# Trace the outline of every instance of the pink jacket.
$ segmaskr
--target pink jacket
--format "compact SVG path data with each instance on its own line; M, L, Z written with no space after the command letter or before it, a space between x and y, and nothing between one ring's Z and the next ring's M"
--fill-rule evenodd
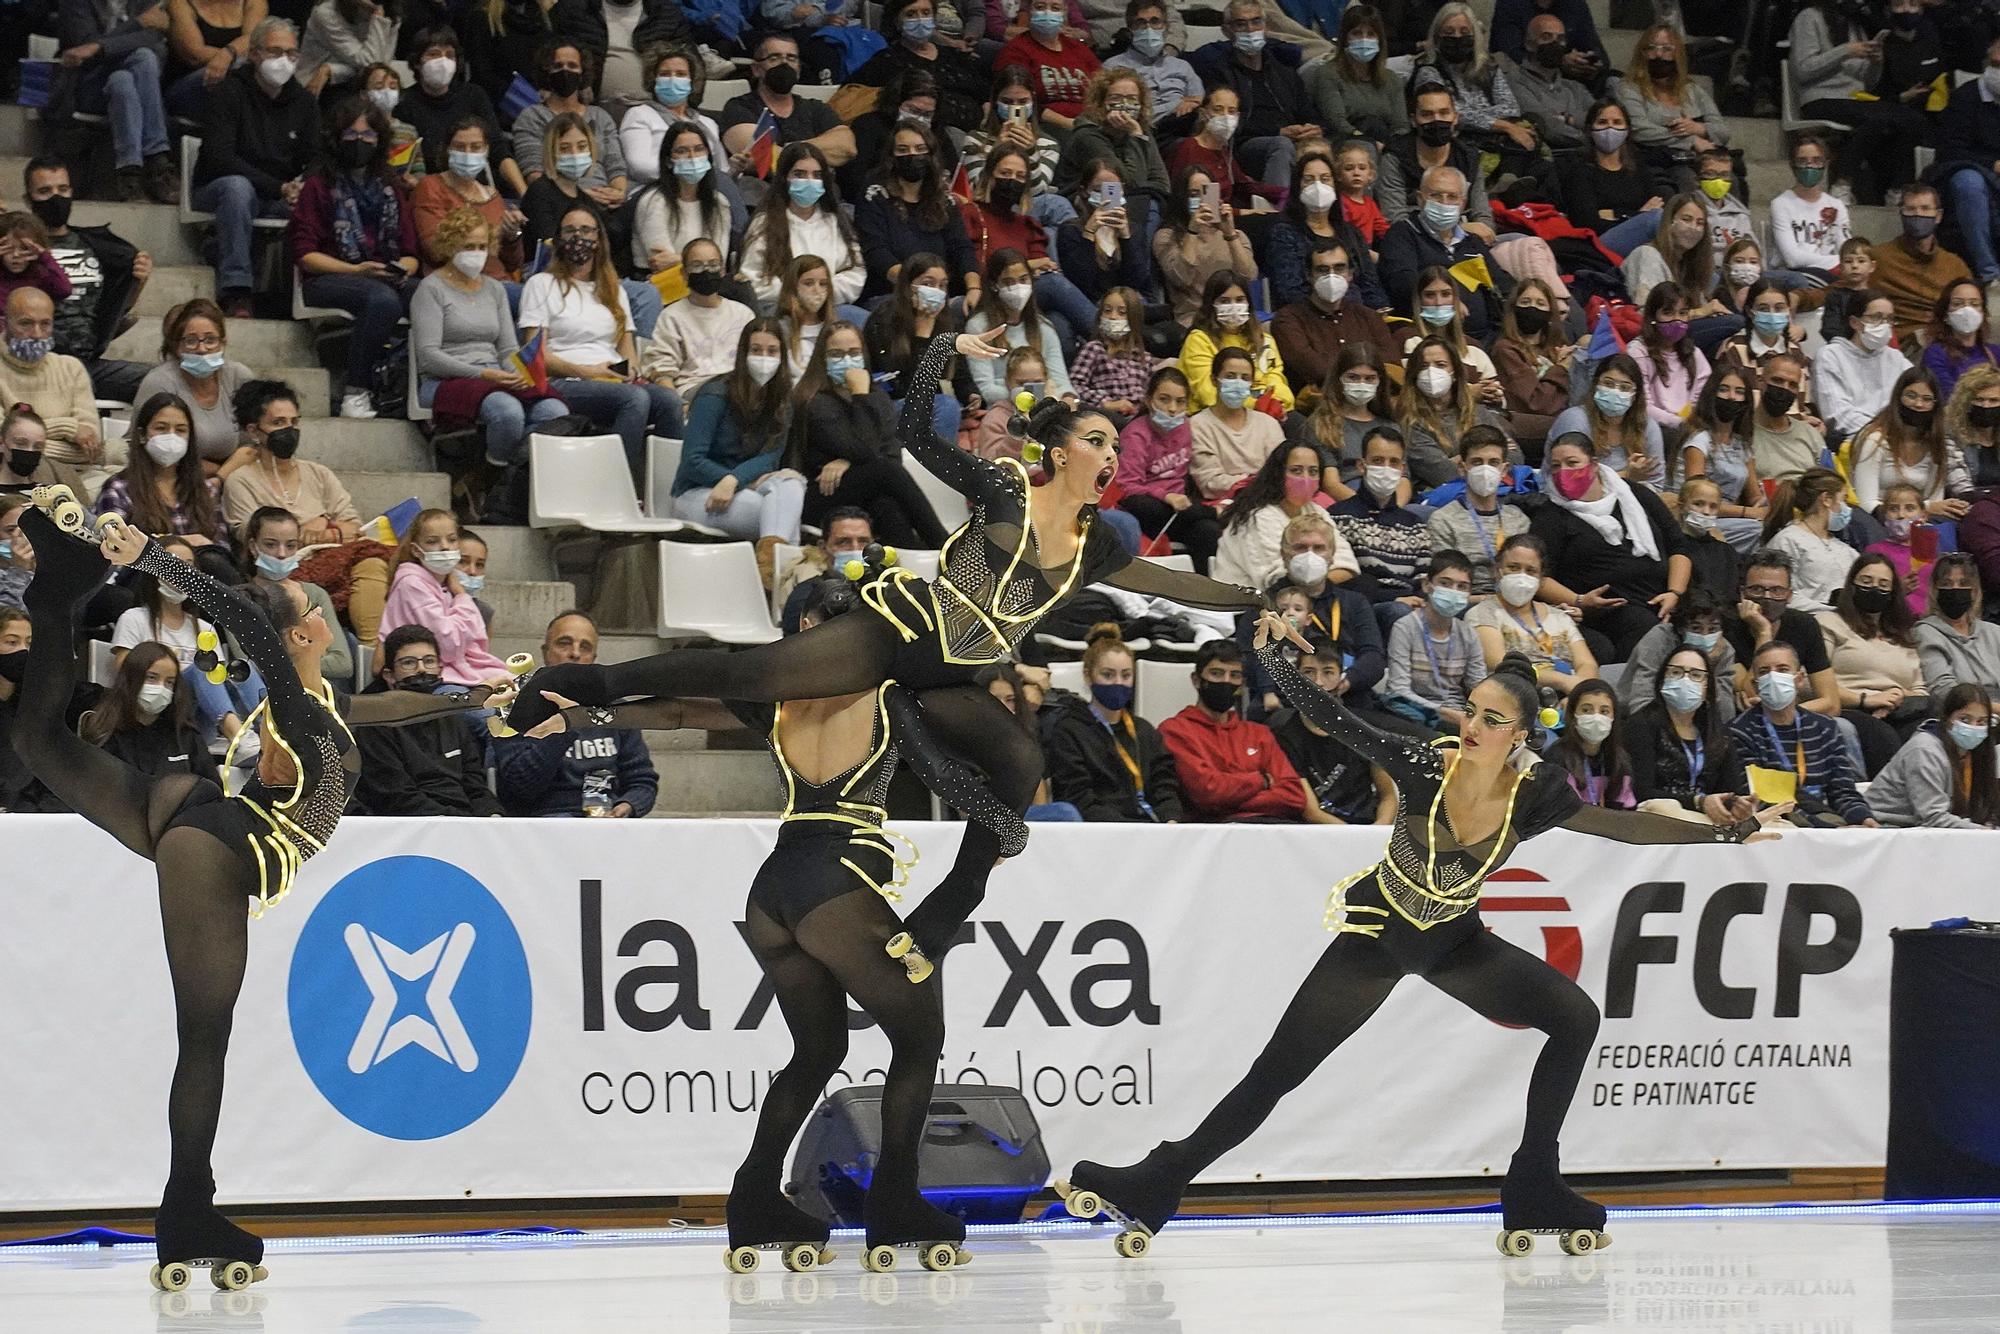
M1116 479L1127 495L1143 495L1161 500L1176 492L1193 497L1197 494L1190 478L1192 430L1185 421L1171 433L1162 433L1146 413L1132 420L1121 433L1121 449Z
M429 629L438 640L443 680L454 685L475 685L506 674L506 664L491 653L483 619L472 597L463 593L454 595L418 561L406 561L398 566L384 607L379 633L384 641L395 628L414 623Z

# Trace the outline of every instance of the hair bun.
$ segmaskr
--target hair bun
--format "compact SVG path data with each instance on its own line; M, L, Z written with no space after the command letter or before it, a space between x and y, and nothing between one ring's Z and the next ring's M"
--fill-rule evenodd
M1536 683L1537 679L1533 662L1527 655L1518 651L1509 651L1492 670L1491 675L1507 674L1521 677L1532 683Z
M1087 633L1085 640L1086 646L1093 645L1101 642L1123 646L1122 630L1120 625L1115 622L1106 621L1093 624Z

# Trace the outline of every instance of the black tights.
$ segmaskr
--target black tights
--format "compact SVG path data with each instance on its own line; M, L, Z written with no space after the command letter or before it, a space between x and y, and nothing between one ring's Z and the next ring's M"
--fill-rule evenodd
M746 941L775 988L776 1000L794 1042L793 1057L767 1088L751 1146L737 1177L738 1184L761 1193L779 1189L786 1151L839 1069L849 1049L846 997L852 996L882 1029L892 1049L883 1092L881 1152L870 1186L870 1209L880 1202L908 1207L916 1202L918 1153L945 1034L937 980L911 986L902 963L888 958L883 945L904 926L878 893L859 887L808 912L791 931L753 902L747 912Z
M1188 1138L1162 1147L1173 1159L1176 1175L1183 1185L1259 1128L1284 1096L1294 1090L1377 1011L1406 971L1382 943L1354 933L1342 933L1328 946L1305 980L1250 1070ZM1421 975L1430 983L1495 1022L1538 1029L1548 1036L1530 1079L1521 1153L1551 1160L1598 1027L1599 1013L1587 994L1543 961L1481 929L1476 930Z
M222 1098L225 1060L233 1014L247 962L247 896L256 893L255 871L210 832L174 824L174 817L192 801L221 799L211 783L184 774L153 779L65 728L64 713L79 676L74 648L77 612L94 592L107 564L93 549L59 532L37 511L23 517L39 558L37 574L25 597L34 633L22 679L12 741L23 761L57 797L130 850L155 862L167 958L175 999L179 1053L169 1097L171 1156L167 1199L205 1204L212 1198L211 1160Z

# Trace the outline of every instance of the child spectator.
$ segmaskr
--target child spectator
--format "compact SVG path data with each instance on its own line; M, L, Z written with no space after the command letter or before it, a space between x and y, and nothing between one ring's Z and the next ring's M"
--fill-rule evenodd
M335 604L324 588L313 582L296 578L302 544L300 520L289 511L279 507L268 506L255 509L241 529L241 547L246 579L253 584L277 585L288 581L298 584L304 590L309 606L318 611L329 628L340 624ZM322 659L323 676L347 689L354 676L354 663L344 635L336 632Z
M1852 509L1845 500L1845 486L1837 474L1827 469L1813 468L1777 488L1765 526L1765 547L1788 557L1793 579L1792 608L1816 613L1831 610L1833 597L1845 582L1858 552L1839 537L1852 517Z
M795 384L802 376L811 361L819 339L827 324L837 318L833 299L831 271L825 260L816 255L802 255L793 258L787 267L775 306L775 313L785 332L785 352L788 374Z
M986 282L966 322L967 333L982 333L1001 323L1007 327L1007 346L1038 348L1047 372L1047 397L1074 398L1061 340L1052 319L1040 309L1031 264L1019 250L1004 249L993 252L986 265ZM976 390L988 404L997 403L1004 392L1003 370L991 360L974 360L967 367Z
M1559 765L1567 775L1572 788L1589 805L1628 810L1637 806L1631 778L1631 763L1623 742L1620 704L1612 687L1599 678L1578 682L1564 703L1563 724L1544 753L1546 761Z
M17 288L31 287L44 292L58 305L72 295L71 280L48 248L49 238L47 228L35 214L30 212L0 213L0 303Z
M759 569L767 588L773 580L775 549L781 543L797 545L807 488L804 476L783 466L790 424L791 380L783 371L781 330L775 320L757 317L746 324L738 339L734 370L703 385L694 397L679 467L673 482L673 511L677 518L718 527L739 540L754 540ZM851 331L853 326L837 324L835 329Z
M1822 334L1827 340L1819 355L1815 379L1821 411L1830 429L1829 439L1835 441L1859 435L1868 422L1896 402L1904 373L1912 368L1906 356L1891 344L1894 337L1894 307L1890 299L1878 291L1857 292L1845 328L1835 329L1822 324ZM1930 381L1935 408L1935 380Z
M2000 777L1996 777L1992 698L1984 686L1968 682L1954 686L1944 697L1940 718L1924 722L1876 777L1869 790L1869 803L1884 827L1987 829L2000 825Z
M571 817L642 818L650 812L657 800L658 776L642 734L638 729L587 728L540 739L517 736L494 739L498 799L508 816ZM587 614L571 609L558 614L547 626L540 654L545 667L571 663L593 664L598 658L598 630Z
M222 785L217 767L195 724L191 693L181 687L182 668L174 651L161 643L140 643L124 656L113 681L81 720L80 731L84 739L100 747L152 779L180 775Z
M1714 251L1722 273L1727 277L1726 256L1732 247L1748 239L1754 246L1756 233L1748 205L1737 195L1733 158L1725 148L1710 148L1702 151L1698 157L1699 187L1705 199Z
M506 665L490 651L484 620L459 579L459 527L450 511L428 508L417 515L397 552L397 563L380 624L380 634L390 636L399 627L417 625L430 632L442 664L434 669L448 684L475 685L507 678ZM385 648L380 662L393 669L394 656Z
M170 394L158 394L140 406L132 419L127 467L107 482L97 498L96 514L119 514L144 533L182 535L197 552L196 564L212 577L227 583L240 583L242 577L235 565L217 483L206 476L191 446L192 418L184 402Z
M1128 421L1145 411L1146 390L1154 362L1145 349L1143 301L1138 292L1125 286L1111 289L1099 302L1096 335L1080 349L1070 378L1084 408L1112 414L1114 421Z
M501 815L503 810L486 783L483 744L463 715L451 714L405 726L364 729L359 739L363 769L354 796L356 812L369 815L484 817ZM423 624L403 624L388 632L383 642L380 673L365 693L405 690L420 694L434 694L444 682L444 660L435 634Z
M1871 290L1877 264L1872 243L1865 238L1856 236L1842 242L1839 251L1840 269L1825 293L1822 305L1822 336L1830 339L1835 333L1846 329L1849 316L1854 313L1853 302L1860 293Z
M691 239L682 252L681 265L689 295L666 306L649 343L641 373L654 382L672 388L684 405L709 380L727 375L737 365L732 357L745 327L755 318L756 311L724 294L726 278L723 249L703 236Z
M1207 574L1222 532L1216 509L1198 499L1191 475L1192 431L1187 418L1187 381L1180 371L1169 366L1154 372L1149 378L1142 411L1121 431L1117 483L1122 492L1117 506L1134 517L1148 538L1167 532L1171 540L1185 547L1199 572Z
M1925 571L1915 565L1912 540L1914 530L1924 523L1923 501L1916 487L1906 482L1894 482L1883 488L1876 513L1886 532L1885 538L1867 545L1863 554L1883 556L1895 568L1912 616L1919 618L1925 616L1928 580Z
M1778 266L1820 285L1827 285L1838 265L1841 246L1851 235L1846 202L1825 191L1830 158L1825 140L1816 133L1795 135L1790 156L1794 186L1774 196L1770 203L1770 233Z
M1571 350L1559 315L1566 303L1542 279L1522 279L1505 305L1501 331L1492 346L1490 358L1514 438L1537 457L1553 421L1569 404L1571 395Z
M1175 761L1189 818L1205 822L1233 821L1294 822L1303 817L1306 799L1303 784L1268 727L1240 718L1237 707L1244 683L1243 650L1232 638L1206 641L1198 651L1193 677L1198 699L1160 725L1160 735Z
M1927 514L1942 519L1960 519L1967 513L1971 481L1958 450L1946 438L1939 385L1930 370L1912 367L1900 374L1886 404L1856 435L1847 471L1859 508L1872 514L1884 500L1887 486L1904 484L1916 489Z
M1178 361L1189 382L1191 408L1198 411L1217 401L1219 373L1215 369L1219 352L1228 347L1247 352L1251 366L1251 406L1269 396L1288 414L1296 404L1276 342L1252 309L1245 280L1232 272L1213 273L1204 288L1202 302Z
M1183 817L1180 782L1174 759L1157 729L1134 711L1135 659L1114 623L1094 625L1087 636L1082 665L1089 700L1051 704L1041 724L1052 800L1073 804L1086 821L1178 823Z
M1353 584L1374 603L1378 622L1384 629L1421 602L1420 573L1432 558L1426 518L1403 503L1407 477L1402 441L1391 426L1371 430L1364 443L1362 486L1352 497L1335 505L1330 512L1338 532L1353 551L1360 572Z
M1012 434L1007 427L1016 414L1015 395L1025 391L1041 398L1046 391L1047 371L1040 352L1035 347L1014 348L1005 359L1005 395L982 415L973 436L973 452L983 459L1021 458L1022 439Z
M1362 238L1372 250L1389 228L1389 222L1374 199L1374 188L1377 174L1374 154L1367 144L1350 140L1339 147L1334 159L1334 174L1339 206L1344 219Z
M479 596L486 586L486 570L491 551L484 538L469 529L462 529L460 536L460 561L458 572L461 585L473 600L490 635L495 616L495 608Z
M1191 421L1192 443L1191 470L1202 498L1212 504L1228 500L1254 475L1284 439L1283 430L1273 417L1254 408L1253 382L1254 364L1250 354L1237 346L1220 349L1205 368L1213 375L1211 403ZM1190 409L1194 401L1191 376Z
M1266 721L1305 787L1304 821L1309 824L1388 824L1394 820L1397 800L1390 780L1353 750L1332 737L1299 711L1285 706ZM1354 699L1357 692L1345 687L1340 650L1322 633L1310 629L1305 635L1315 652L1298 656L1297 668L1307 681L1330 693Z
M1470 691L1487 677L1486 662L1477 635L1461 622L1471 595L1471 564L1460 552L1446 550L1431 555L1421 586L1422 606L1418 613L1399 618L1389 632L1386 670L1381 691L1385 704L1439 730L1454 731L1463 726Z
M1768 507L1749 444L1752 407L1757 376L1754 370L1734 362L1723 362L1715 369L1689 414L1686 433L1679 451L1684 505L1690 482L1705 482L1716 491L1715 503L1699 510L1708 517L1696 525L1705 539L1710 533L1746 554L1757 546Z
M1693 568L1692 586L1707 587L1727 604L1735 599L1738 583L1738 553L1726 539L1720 525L1721 491L1708 477L1698 476L1685 479L1678 493L1682 533L1685 540L1684 550ZM1762 532L1760 528L1753 530L1752 540Z
M1676 448L1684 433L1684 425L1709 378L1710 364L1690 335L1689 296L1673 282L1657 284L1644 304L1640 336L1628 344L1627 351L1639 371L1641 394L1649 420L1660 429L1664 449Z
M1699 652L1707 663L1710 697L1720 721L1726 722L1737 712L1734 679L1736 664L1733 645L1722 633L1724 601L1715 591L1696 583L1676 605L1670 619L1655 624L1632 649L1617 687L1622 701L1634 711L1655 699L1660 675L1673 656L1689 648Z

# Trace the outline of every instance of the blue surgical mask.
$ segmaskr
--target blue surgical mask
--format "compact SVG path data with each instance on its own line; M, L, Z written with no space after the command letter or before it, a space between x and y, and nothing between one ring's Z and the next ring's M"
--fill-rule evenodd
M1158 430L1164 433L1170 433L1179 429L1187 421L1186 413L1163 413L1156 410L1150 413L1151 421Z
M792 203L801 208L809 208L818 204L825 194L825 186L822 180L811 178L796 178L789 181L787 187L789 197Z
M1840 532L1846 528L1852 517L1852 506L1843 500L1838 510L1834 511L1829 517L1828 526L1830 532Z
M1797 697L1797 682L1791 675L1780 672L1757 675L1755 684L1760 701L1770 710L1781 711L1792 706Z
M1420 317L1425 324L1435 327L1449 324L1456 313L1456 305L1425 305L1420 308Z
M1352 38L1344 45L1349 56L1357 62L1366 64L1373 61L1380 52L1380 43L1376 38Z
M918 304L924 312L933 314L942 309L948 299L948 294L945 289L927 286L919 286L912 289Z
M1631 408L1635 395L1628 391L1600 385L1593 393L1593 401L1601 413L1608 418L1621 420Z
M1439 615L1448 619L1455 619L1465 611L1470 601L1470 595L1466 591L1454 588L1438 587L1431 590L1427 598L1433 610Z
M659 76L654 83L655 98L663 105L671 107L685 104L692 93L692 78L681 76Z
M1788 311L1764 311L1752 311L1752 323L1756 331L1769 339L1775 338L1785 333L1790 325L1792 317Z
M589 153L579 154L558 154L556 160L556 169L562 176L573 181L579 180L590 170L593 159Z
M708 156L691 158L679 159L672 161L672 172L678 180L689 183L698 183L711 172L711 162Z
M1219 381L1217 385L1218 398L1226 406L1233 409L1242 407L1250 396L1251 384L1246 380L1232 378Z
M825 362L828 376L835 379L843 378L849 371L865 371L865 359L856 354L855 356L829 356Z
M1462 216L1462 208L1458 205L1445 204L1437 201L1426 201L1423 208L1423 216L1426 223L1435 231L1444 231L1457 227Z
M1131 36L1131 48L1143 58L1150 59L1158 57L1164 49L1165 35L1162 30L1148 28L1135 30Z
M488 165L488 158L486 154L477 152L452 150L448 154L448 163L451 173L466 179L476 178Z
M273 556L267 553L260 553L256 558L256 567L259 574L272 581L282 581L290 577L296 570L301 562L298 556L283 558Z
M1097 703L1109 712L1122 712L1130 707L1134 696L1134 686L1127 684L1115 684L1094 682L1090 684L1090 693Z
M1059 11L1035 11L1031 14L1030 23L1033 31L1045 35L1056 35L1066 24L1066 13Z
M464 592L469 595L474 595L483 590L486 584L486 575L469 575L461 573L459 577L459 583Z
M914 43L922 43L930 41L936 30L936 20L932 17L906 17L901 22L901 33L905 40Z
M1679 712L1690 713L1701 707L1707 692L1703 685L1684 677L1663 681L1660 689L1661 697L1668 707Z
M11 541L0 541L0 561L11 561L13 558L13 550Z
M186 374L199 378L204 378L221 370L225 363L225 355L219 351L212 353L190 353L180 355L180 366Z
M1258 54L1264 49L1266 42L1266 33L1261 30L1252 30L1237 33L1234 38L1234 46L1237 51L1247 54Z
M1706 655L1714 650L1720 638L1720 633L1699 633L1686 630L1683 634L1683 645Z
M1970 751L1984 742L1989 734L1989 730L1985 725L1963 720L1952 720L1947 729L1953 743L1961 750Z

